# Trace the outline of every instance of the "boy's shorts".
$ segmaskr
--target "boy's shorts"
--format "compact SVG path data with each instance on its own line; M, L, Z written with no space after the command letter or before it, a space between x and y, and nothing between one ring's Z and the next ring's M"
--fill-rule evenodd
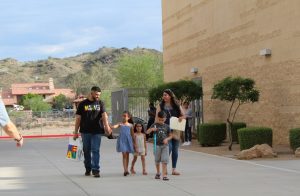
M168 164L169 160L169 146L168 144L166 145L157 145L156 148L155 159L155 163L158 164L161 162L161 163Z

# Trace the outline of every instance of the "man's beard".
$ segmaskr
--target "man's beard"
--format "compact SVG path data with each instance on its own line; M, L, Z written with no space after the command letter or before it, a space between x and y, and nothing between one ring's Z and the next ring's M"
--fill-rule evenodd
M93 101L98 101L99 99L100 98L93 97Z

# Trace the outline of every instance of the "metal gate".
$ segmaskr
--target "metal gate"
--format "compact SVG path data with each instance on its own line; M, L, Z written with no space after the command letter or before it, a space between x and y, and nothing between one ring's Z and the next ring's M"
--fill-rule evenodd
M112 105L111 110L112 108L112 123L114 124L122 121L121 115L125 110L130 112L134 118L139 118L147 122L148 118L148 112L147 114L148 106L148 90L146 89L138 89L132 88L130 89L122 89L117 91L113 91L111 95L111 99Z

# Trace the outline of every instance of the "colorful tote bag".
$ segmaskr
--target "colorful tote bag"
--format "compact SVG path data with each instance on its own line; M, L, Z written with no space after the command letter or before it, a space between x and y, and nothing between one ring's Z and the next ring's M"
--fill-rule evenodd
M79 161L83 160L83 148L82 139L80 138L76 138L78 139L74 140L73 137L69 137L69 141L67 151L66 158L72 160Z

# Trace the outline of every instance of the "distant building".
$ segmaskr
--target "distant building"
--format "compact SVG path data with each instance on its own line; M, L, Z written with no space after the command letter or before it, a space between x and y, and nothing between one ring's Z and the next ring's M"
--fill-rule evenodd
M43 96L44 100L51 103L52 102L54 97L60 95L58 94L62 94L64 95L68 98L72 100L76 99L75 98L75 94L72 89L66 89L68 88L62 89L55 89L53 79L49 77L49 82L39 83L16 83L11 85L11 89L7 89L7 90L3 89L1 93L1 96L3 101L6 106L13 106L14 104L18 104L22 97L23 96L30 93L33 94L37 94Z

